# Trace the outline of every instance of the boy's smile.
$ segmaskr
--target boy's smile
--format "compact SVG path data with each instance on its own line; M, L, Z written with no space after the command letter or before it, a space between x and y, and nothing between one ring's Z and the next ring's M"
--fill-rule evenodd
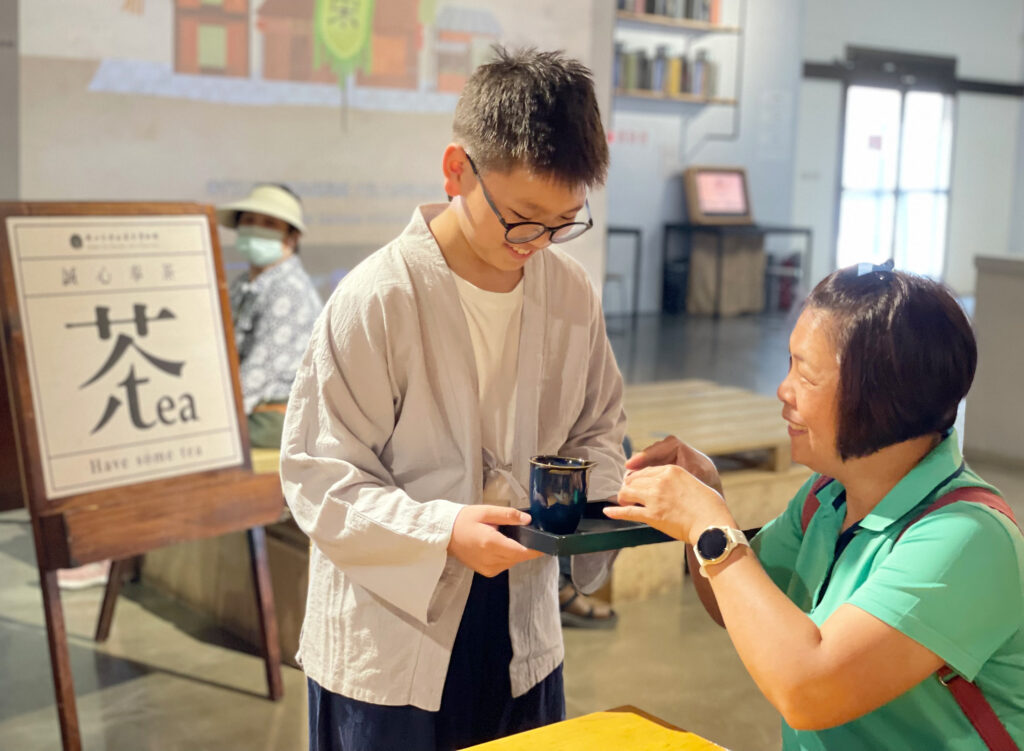
M529 258L535 251L535 249L528 246L524 246L523 244L512 245L507 242L503 245L517 257L524 258Z

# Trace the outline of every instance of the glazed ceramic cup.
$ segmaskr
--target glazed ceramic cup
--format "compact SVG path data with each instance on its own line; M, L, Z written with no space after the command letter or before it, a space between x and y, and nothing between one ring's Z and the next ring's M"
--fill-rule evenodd
M533 525L547 532L561 535L575 533L583 514L587 501L588 474L595 462L583 459L550 455L540 455L530 458L530 511Z

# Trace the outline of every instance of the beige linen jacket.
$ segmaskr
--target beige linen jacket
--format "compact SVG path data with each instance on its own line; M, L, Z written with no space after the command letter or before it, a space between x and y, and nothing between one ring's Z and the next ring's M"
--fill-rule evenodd
M455 516L463 505L481 502L485 471L481 445L475 362L469 332L452 275L427 225L444 205L418 207L404 233L353 269L340 283L318 320L291 393L284 428L280 468L285 496L297 523L312 540L309 592L298 657L308 676L330 691L358 700L385 705L411 705L435 712L439 707L449 658L474 573L446 552ZM551 246L525 264L513 454L509 472L523 488L528 486L529 457L544 452L596 459L590 480L591 499L615 495L623 478L623 383L605 332L601 306L582 267L559 248ZM557 560L547 556L515 566L509 572L512 660L509 668L513 696L522 695L560 664L564 655L557 604ZM573 564L575 578L603 576L610 559L604 557L585 574ZM524 493L516 505L529 505Z

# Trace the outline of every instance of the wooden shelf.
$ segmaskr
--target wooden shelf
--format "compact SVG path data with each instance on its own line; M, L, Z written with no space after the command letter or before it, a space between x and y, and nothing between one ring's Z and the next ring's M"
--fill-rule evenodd
M687 30L701 32L711 32L729 34L740 34L740 28L735 26L726 26L692 19L680 18L675 18L654 14L629 12L631 11L617 10L616 15L619 20L678 30Z
M644 89L615 89L613 93L617 97L629 97L641 99L689 103L707 105L713 105L736 106L737 100L732 98L708 97L691 94L668 94L663 92Z

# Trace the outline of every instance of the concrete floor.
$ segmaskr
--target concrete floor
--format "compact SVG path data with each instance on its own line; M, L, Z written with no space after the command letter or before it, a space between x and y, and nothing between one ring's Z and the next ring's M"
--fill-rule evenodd
M301 672L284 666L285 699L278 703L266 701L263 662L212 622L142 585L129 585L119 602L110 639L101 646L91 640L102 591L66 592L63 597L85 751L201 749L288 751L305 748L305 683ZM612 631L565 630L568 716L630 704L738 751L761 751L779 747L779 717L747 676L724 631L710 622L690 588L618 608L620 623ZM780 315L723 320L641 317L634 333L628 319L612 322L612 342L626 378L637 381L699 376L772 394L786 367L786 344L791 321ZM0 750L60 749L60 742L32 537L27 512L0 513ZM975 467L1006 492L1019 514L1024 515L1024 469Z
M301 672L284 667L285 700L276 704L266 700L263 662L206 619L141 585L129 585L118 603L109 641L99 646L92 639L102 593L100 588L62 594L84 751L142 751L255 749L278 750L305 748L305 683ZM60 740L36 565L27 513L19 511L0 514L0 743L0 749L60 749Z

